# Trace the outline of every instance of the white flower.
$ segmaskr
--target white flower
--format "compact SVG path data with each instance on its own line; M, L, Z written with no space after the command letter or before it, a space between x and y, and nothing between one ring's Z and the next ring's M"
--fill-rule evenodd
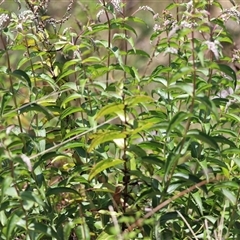
M177 49L172 47L169 47L165 50L164 55L165 55L169 53L172 54L177 54L178 52L178 50Z
M204 44L206 44L208 48L208 50L210 50L214 55L217 60L219 59L219 47L222 47L219 41L215 40L216 41L205 41Z
M160 31L161 30L161 26L159 24L155 24L153 28L154 32Z
M147 6L140 6L139 9L140 10L150 11L154 16L155 14L155 13L153 9L151 7Z
M100 23L100 18L103 13L104 15L104 10L103 9L99 11L96 16L97 19Z
M35 16L34 13L30 10L25 10L27 11L22 11L18 16L18 17L21 21L32 20L36 17Z
M122 13L123 11L122 10L122 6L121 5L122 1L120 0L111 0L112 5L113 5L115 10L118 12Z
M1 14L0 17L0 29L4 28L5 26L4 27L5 23L9 20L9 18L8 14Z

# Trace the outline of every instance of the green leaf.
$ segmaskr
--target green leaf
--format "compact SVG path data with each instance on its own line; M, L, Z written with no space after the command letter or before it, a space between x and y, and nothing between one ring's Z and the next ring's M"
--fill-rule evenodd
M89 147L88 152L90 152L97 146L101 144L106 142L115 140L116 139L121 139L126 137L126 133L117 132L113 131L108 131L106 132L100 132L94 135L94 137Z
M60 153L54 152L49 152L44 154L43 154L38 161L34 164L33 169L33 170L37 168L38 166L44 162L46 162L46 161L51 159L54 158L61 156L64 156L69 157L68 155Z
M118 113L119 111L120 115L122 112L123 114L124 104L119 104L114 103L110 104L104 107L96 114L95 119L97 120L102 117L106 115L114 114L112 115L114 115Z
M88 225L86 223L82 223L82 224L76 227L75 230L77 236L77 240L78 239L90 240L91 239L90 235L90 231Z
M62 70L62 72L66 72L72 65L76 65L78 63L79 65L79 59L71 59L73 60L68 60L68 61L64 63Z
M197 206L198 206L198 210L199 209L201 214L203 214L203 210L204 210L201 197L199 191L198 191L194 193L192 193L192 195L193 197Z
M222 191L225 197L235 206L237 202L236 199L237 201L236 197L233 192L228 190L229 189L223 188Z
M37 232L43 233L45 237L48 236L53 237L51 238L59 239L57 234L53 229L52 227L45 225L39 222L35 223L30 224L29 228L30 228Z
M125 36L127 35L123 33L115 33L112 39L113 40L118 40L116 39L124 40L128 41L134 52L136 52L135 47L135 45L132 37Z
M53 118L53 116L47 109L47 108L40 105L36 103L33 103L29 104L24 104L21 106L19 111L21 114L26 112L33 111L40 112L44 114L49 120Z
M48 188L47 193L46 191L46 196L56 195L64 193L71 193L76 194L81 196L81 194L79 192L72 188L66 187L57 187L53 188Z
M127 55L134 55L143 56L149 58L150 58L150 55L146 52L142 50L139 49L135 49L135 52L133 49L129 49L131 50L128 50Z
M82 97L82 95L77 93L74 93L70 95L65 98L64 99L61 104L61 108L62 107L67 104L67 103L72 101L76 99L81 99Z
M199 130L195 129L197 130L189 130L187 134L187 136L191 137L196 140L198 140L207 144L217 150L219 150L219 147L217 143L214 138L204 133Z
M22 218L24 218L24 216L22 212L21 212L22 214L20 215L15 213L11 214L9 218L7 223L6 234L6 239L14 239L14 234L13 236L14 232L16 231L16 227L18 223L21 219ZM15 231L13 230L15 229Z
M130 107L136 106L137 105L141 103L154 102L154 99L152 97L145 95L137 95L129 97L128 96L125 100L125 103Z
M91 181L96 175L109 168L123 163L125 161L118 159L105 159L107 160L103 160L99 162L94 166L90 172L88 180Z
M42 206L46 206L45 205L41 198L33 192L28 191L24 191L20 193L20 196L22 200L27 201L31 201L38 204Z
M5 109L7 106L7 105L12 98L11 94L8 92L4 94L3 95L1 99L1 104L0 115L3 115L5 113Z
M167 137L171 131L178 125L180 124L181 126L182 122L183 121L189 118L190 118L191 114L188 114L190 113L179 111L181 112L176 112L178 113L174 115L169 124L167 131Z
M63 111L62 112L60 116L61 121L62 120L68 116L74 113L84 112L82 111L84 110L80 107L69 107L67 108Z
M230 77L231 77L234 82L234 86L236 89L237 79L236 73L230 66L223 64L217 64L218 68L219 69L224 73Z
M28 85L30 89L32 85L31 86L31 81L27 73L19 69L15 70L12 72L12 74L22 80L26 81L26 82Z

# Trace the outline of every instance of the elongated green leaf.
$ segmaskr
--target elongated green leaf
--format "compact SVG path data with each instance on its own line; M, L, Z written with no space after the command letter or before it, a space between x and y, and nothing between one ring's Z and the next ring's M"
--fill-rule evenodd
M192 96L193 91L193 87L192 83L181 83L183 82L175 84L174 85L170 85L169 88L170 91L175 90L173 91L177 90L180 90L186 93L190 96Z
M113 40L118 40L116 39L124 40L128 41L132 48L134 52L136 52L135 47L135 45L132 37L128 37L123 33L118 33L114 34L114 35L112 39Z
M102 117L106 115L110 115L111 114L115 115L117 112L122 113L123 113L124 105L125 104L119 104L113 103L111 104L110 104L104 107L96 114L95 119L97 120Z
M133 96L126 98L125 102L128 106L132 107L137 105L141 103L154 102L154 99L152 97L144 95L135 95L137 96Z
M71 231L75 226L76 225L72 222L67 222L64 226L63 230L64 238L63 240L69 240L71 232Z
M231 147L235 148L236 146L234 142L230 140L223 136L214 136L213 138L216 142L221 143L225 145L226 144L230 146Z
M53 238L58 239L58 235L57 234L52 228L52 227L45 225L39 222L35 223L32 223L30 226L31 229L34 229L34 231L43 233L45 237L48 236L52 237Z
M148 53L140 49L135 49L135 52L133 49L129 49L131 50L128 50L127 54L130 55L136 55L143 56L149 58L150 56Z
M3 115L5 112L5 108L6 108L8 103L12 98L11 94L8 92L4 94L1 99L1 104L0 115Z
M236 204L236 197L233 192L225 188L223 188L222 191L225 197L234 205Z
M207 144L217 150L219 150L219 146L218 145L214 138L196 129L197 130L189 130L187 134L187 136L192 137L196 140L198 140Z
M19 111L20 111L20 113L28 112L30 111L34 111L42 113L49 119L52 119L54 117L47 109L47 108L40 105L36 103L32 103L30 104L26 104L22 105Z
M237 121L237 123L240 123L240 117L235 114L229 113L227 113L223 114L225 113L221 114L228 119L231 119Z
M105 170L109 168L123 163L125 161L118 159L106 159L108 160L103 160L96 164L90 172L89 177L90 182L96 175Z
M141 158L143 163L155 165L162 167L164 166L164 161L163 161L157 157L153 156L145 156Z
M189 118L191 114L188 114L190 113L180 111L179 113L178 111L178 113L174 115L169 124L167 131L167 134L168 136L171 131L172 130L178 125L180 124L181 125L183 120L185 120Z
M45 205L41 198L36 194L34 192L28 191L24 191L20 193L20 195L21 199L27 201L31 201L37 203L42 206L44 206Z
M126 137L126 133L117 132L113 131L109 132L104 132L95 134L93 139L88 150L88 152L90 152L97 146L105 142L112 141L115 139L121 139Z
M202 103L200 104L204 104L208 110L214 114L217 120L219 118L218 109L216 107L214 103L214 101L213 101L207 97L199 97L195 98L197 99Z
M145 130L149 130L154 124L154 122L149 122L145 124L144 124L141 126L135 129L131 132L131 136L135 136L134 135Z
M64 78L65 77L70 75L74 73L76 73L77 70L73 69L69 69L59 75L57 79L58 82L59 80Z
M84 110L80 107L69 107L67 108L61 113L60 118L62 120L68 116L74 113L75 113L79 112L78 113L83 111Z
M236 89L237 80L236 73L230 66L223 64L217 64L218 68L224 73L230 77L231 77L234 82L234 86Z
M196 193L192 193L192 195L199 210L200 210L201 214L203 214L203 210L204 210L201 197L199 192L194 192Z
M81 99L83 96L82 95L77 93L74 93L68 96L62 101L61 106L62 107L69 102L70 102L76 99Z
M64 72L68 70L70 66L71 68L71 66L76 64L79 63L79 59L74 59L70 60L65 63L64 64L62 70Z
M14 213L12 214L11 215L9 219L8 218L6 233L6 239L14 239L14 227L15 229L17 225L21 218L22 217L24 218L23 212L21 217L21 214L20 217L18 213L18 215Z
M55 152L50 152L48 153L47 153L41 156L39 160L34 164L33 169L33 170L37 168L40 164L46 161L59 156L64 156L69 157L68 155Z
M28 85L29 88L31 88L31 81L27 73L19 69L15 70L12 72L12 74L20 79L25 81Z
M240 154L240 149L238 148L234 148L230 147L230 148L225 149L220 153L225 154Z
M57 195L57 194L66 193L71 193L75 194L80 195L80 193L74 189L73 188L65 187L56 187L54 188L48 188L47 193L46 191L46 196Z
M127 24L121 21L120 23L119 20L120 19L114 19L112 20L111 21L111 26L110 24L111 29L119 29L117 30L121 29L129 31L135 34L136 37L137 35L137 33L134 28Z

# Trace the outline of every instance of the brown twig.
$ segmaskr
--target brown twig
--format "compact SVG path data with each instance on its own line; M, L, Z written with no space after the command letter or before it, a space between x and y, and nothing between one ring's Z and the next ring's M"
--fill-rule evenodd
M134 228L139 227L143 224L144 220L147 219L153 215L161 209L166 206L173 201L185 195L186 194L191 192L197 188L198 188L205 185L210 182L213 182L217 180L216 178L211 178L213 179L205 180L204 180L188 188L166 200L160 204L156 207L152 209L153 210L149 212L143 216L144 217L138 220L127 228L125 231L125 232L129 232L133 230Z

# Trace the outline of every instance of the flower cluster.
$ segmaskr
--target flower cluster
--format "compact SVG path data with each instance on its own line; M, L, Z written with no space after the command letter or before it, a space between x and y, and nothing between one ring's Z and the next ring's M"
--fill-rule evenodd
M26 11L22 11L18 16L19 20L25 22L28 20L33 20L35 17L34 13L30 10L24 10Z
M151 12L154 16L155 14L155 13L153 9L151 7L147 6L140 6L138 10L142 10Z
M121 7L122 1L120 0L111 0L112 5L113 5L115 10L117 11L115 12L123 13L122 6Z
M219 48L222 47L222 46L219 41L215 40L216 41L205 41L204 44L207 45L209 51L210 50L212 52L217 60L219 59Z
M240 49L234 49L233 51L232 58L232 62L237 62L235 61L239 62L240 60Z
M4 28L6 24L9 19L9 18L8 14L1 14L0 17L0 29L3 29Z
M226 22L229 18L234 17L239 25L240 23L240 12L235 8L237 7L233 7L231 8L226 10L222 13L221 17L224 22Z

